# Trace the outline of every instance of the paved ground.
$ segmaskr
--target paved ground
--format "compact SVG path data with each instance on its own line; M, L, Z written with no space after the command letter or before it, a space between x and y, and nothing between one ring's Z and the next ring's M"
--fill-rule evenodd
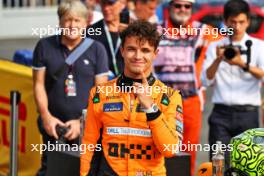
M18 49L29 49L33 50L35 45L37 41L37 39L21 39L17 40L0 40L0 58L8 59L12 59L14 51ZM201 136L201 144L205 144L208 143L208 127L207 120L209 115L211 111L212 106L210 103L211 91L207 91L207 98L206 103L205 110L203 114L203 121L201 131L202 131ZM198 167L200 163L208 161L208 153L206 152L198 152L197 163L197 167Z

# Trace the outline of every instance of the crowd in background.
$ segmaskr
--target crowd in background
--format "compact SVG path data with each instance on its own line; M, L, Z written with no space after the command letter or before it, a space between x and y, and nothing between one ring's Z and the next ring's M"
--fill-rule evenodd
M66 58L68 58L74 48L80 46L81 40L76 36L57 38L55 37L39 42L35 50L34 61L35 85L34 89L38 107L43 122L42 131L44 126L44 142L51 136L57 138L55 128L57 124L74 128L66 136L70 141L80 135L80 131L76 129L80 127L78 120L81 114L81 110L87 106L87 96L84 92L88 92L92 86L105 82L107 72L109 80L117 77L124 72L124 61L120 49L121 45L120 32L127 28L128 24L138 20L145 20L160 27L161 33L166 32L159 45L159 52L153 64L153 72L156 77L168 86L181 91L183 99L183 129L177 129L180 140L184 143L199 144L202 125L202 113L204 102L204 88L209 85L214 84L214 92L212 102L215 106L209 120L210 129L209 142L213 144L220 140L225 144L229 143L231 137L235 136L247 129L259 127L258 116L258 109L261 104L260 94L261 80L264 74L264 59L260 54L264 47L263 42L246 34L246 29L250 25L249 16L249 8L243 0L231 0L225 7L224 19L227 26L234 28L234 35L231 41L246 51L247 47L245 42L249 40L253 42L251 49L251 63L247 63L247 57L236 53L232 61L224 61L224 48L219 47L230 44L230 36L216 36L209 32L215 30L212 26L191 20L192 10L195 0L173 0L169 1L149 0L103 0L99 1L93 0L87 0L83 2L89 11L83 10L81 6L69 12L73 14L64 13L68 10L67 5L58 12L61 25L67 27L82 27L87 26L88 31L101 29L101 35L88 35L94 42L86 53L90 59L81 59L58 77L62 78L54 82L52 77ZM55 90L63 89L65 79L69 85L72 80L72 74L78 90L82 90L76 99L73 93L67 101L63 101L64 95ZM197 34L174 34L174 29L186 28L198 28L202 30ZM49 46L53 53L59 53L63 50L63 55L57 54L57 58L62 58L56 63L52 60L45 60L52 58L49 54L44 52L44 46ZM196 151L188 151L191 155L191 173L194 174ZM90 73L81 65L81 61L89 65ZM74 104L77 106L70 108L66 114L63 108ZM130 18L122 21L120 14ZM89 83L88 86L80 84L82 82ZM42 163L42 168L44 171L46 166ZM68 22L74 19L76 22ZM45 74L45 68L49 74ZM84 22L84 15L87 15ZM56 94L56 101L53 100Z

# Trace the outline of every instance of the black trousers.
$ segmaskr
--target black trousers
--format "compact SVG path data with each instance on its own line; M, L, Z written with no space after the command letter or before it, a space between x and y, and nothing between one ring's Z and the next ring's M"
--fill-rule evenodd
M39 117L38 116L37 122L39 130L42 136L43 144L48 144L48 140L49 141L52 143L54 143L55 139L52 137L51 137L46 133L42 124L41 118ZM45 176L47 171L47 151L43 151L42 155L41 156L41 166L36 175L37 176Z
M248 129L257 128L259 127L259 107L255 106L246 105L228 106L220 104L215 104L215 105L211 114L209 117L209 142L210 146L211 146L217 142L215 141L220 141L227 146L230 142L231 138L240 134ZM226 169L230 167L230 152L226 151L225 152L225 167ZM212 153L213 151L211 149L210 154L210 161L212 158Z
M43 141L43 145L44 144L48 145L48 142L52 144L54 144L56 143L56 139L55 138L48 135L45 130L42 123L41 117L38 117L37 122L39 130L42 136ZM47 163L48 151L43 151L43 152L41 156L41 166L39 170L37 171L36 176L46 176L47 170ZM79 138L78 138L71 141L66 142L69 144L79 144Z

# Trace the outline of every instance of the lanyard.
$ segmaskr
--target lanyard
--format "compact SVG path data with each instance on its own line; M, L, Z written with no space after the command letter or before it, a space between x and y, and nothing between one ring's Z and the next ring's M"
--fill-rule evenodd
M73 68L73 64L69 65L68 64L69 69L69 73L67 74L73 74L73 70L72 72ZM65 51L64 52L62 48L62 51L65 61L67 57L68 57Z
M121 40L119 36L118 38L115 49L114 49L113 45L113 41L112 41L110 33L108 28L106 24L104 22L104 27L106 34L107 39L110 49L112 57L112 60L114 68L115 74L118 75L119 73L116 60L116 55L118 51L121 44Z

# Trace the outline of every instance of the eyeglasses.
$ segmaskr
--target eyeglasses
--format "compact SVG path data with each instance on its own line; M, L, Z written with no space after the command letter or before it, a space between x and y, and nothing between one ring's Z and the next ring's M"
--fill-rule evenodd
M186 4L178 4L174 3L176 4L172 4L173 7L179 9L181 9L183 6L185 9L189 9L193 6L192 5Z

